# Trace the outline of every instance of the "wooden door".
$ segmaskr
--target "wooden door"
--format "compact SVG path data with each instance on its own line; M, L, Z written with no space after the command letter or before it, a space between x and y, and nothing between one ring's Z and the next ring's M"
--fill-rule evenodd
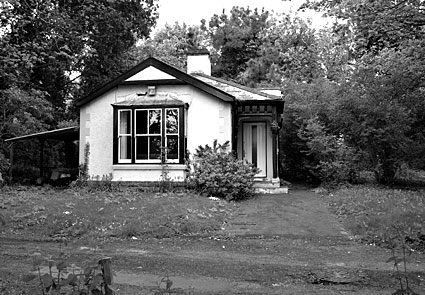
M266 135L266 122L250 122L243 124L243 156L246 161L253 164L261 170L257 175L259 177L266 177L267 162Z

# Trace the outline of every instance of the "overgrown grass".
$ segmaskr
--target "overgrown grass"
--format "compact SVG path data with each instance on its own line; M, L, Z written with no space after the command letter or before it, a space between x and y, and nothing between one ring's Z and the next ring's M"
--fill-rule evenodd
M338 189L328 196L331 206L336 214L346 219L346 225L349 230L363 241L367 243L372 243L381 246L391 248L395 246L394 243L397 239L401 239L411 247L416 250L425 251L425 190L406 190L365 186L354 186Z
M19 235L41 239L60 239L93 238L97 239L108 238L160 238L207 233L219 230L234 208L234 204L223 201L213 200L191 193L149 193L141 191L135 188L131 189L124 188L119 191L106 192L77 188L60 190L47 186L45 187L5 187L1 193L0 200L0 213L4 215L6 224L0 228L0 232L7 234Z

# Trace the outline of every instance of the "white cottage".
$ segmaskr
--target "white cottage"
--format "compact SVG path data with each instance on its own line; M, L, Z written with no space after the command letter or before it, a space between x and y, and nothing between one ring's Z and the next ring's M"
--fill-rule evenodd
M264 186L279 186L278 165L278 130L281 124L284 102L281 97L212 77L209 54L189 55L186 73L154 58L148 58L122 75L106 84L89 95L79 100L80 114L80 163L84 163L84 148L88 142L90 149L88 168L89 175L112 175L114 181L146 182L160 180L164 161L167 166L168 177L175 181L184 181L186 168L185 161L188 154L193 154L199 145L211 145L216 138L220 144L229 141L233 150L239 158L255 164L261 171L257 176L257 181Z

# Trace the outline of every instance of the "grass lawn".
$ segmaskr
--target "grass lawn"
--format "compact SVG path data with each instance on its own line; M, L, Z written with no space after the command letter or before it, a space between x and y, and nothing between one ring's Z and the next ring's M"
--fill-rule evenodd
M329 194L328 199L334 213L345 219L346 228L354 235L364 242L390 248L402 240L414 250L425 251L425 190L420 190L396 189L380 187L366 186L352 186L339 189Z
M387 267L388 252L376 247L361 245L340 232L340 221L328 211L328 207L313 191L304 189L280 196L258 196L250 200L237 203L208 198L190 192L168 193L147 192L134 188L129 189L118 186L91 187L59 189L48 186L40 187L3 187L0 193L0 213L4 224L0 223L0 258L3 262L0 272L0 294L42 294L36 267L42 267L40 274L48 274L51 260L56 267L66 260L68 275L80 272L88 266L96 266L99 259L105 256L114 257L114 269L119 272L120 281L115 284L120 290L119 294L168 294L164 282L170 278L174 281L173 294L327 294L387 294L396 289L394 271ZM401 232L408 235L406 241L417 250L424 250L424 191L402 190L361 186L353 186L339 189L324 196L335 213L346 221L345 229L369 244L388 247L391 235ZM411 271L415 277L425 277L419 268ZM192 287L198 289L197 293L192 292ZM69 281L66 286L71 291ZM423 257L416 253L414 257Z
M172 193L148 193L134 189L116 188L111 191L106 191L82 189L56 189L52 187L23 187L3 188L0 200L0 212L3 216L5 223L1 229L3 234L19 235L28 238L47 240L93 239L120 238L124 239L159 238L173 237L177 236L206 234L220 229L226 221L227 216L231 214L234 204L225 201L213 200L190 192Z

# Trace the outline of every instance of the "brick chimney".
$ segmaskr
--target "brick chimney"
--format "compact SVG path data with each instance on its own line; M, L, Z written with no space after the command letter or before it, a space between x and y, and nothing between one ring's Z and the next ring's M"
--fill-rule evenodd
M188 74L197 73L202 73L211 76L211 63L210 58L209 51L205 49L195 49L197 50L192 50L188 52L187 59L187 72Z

